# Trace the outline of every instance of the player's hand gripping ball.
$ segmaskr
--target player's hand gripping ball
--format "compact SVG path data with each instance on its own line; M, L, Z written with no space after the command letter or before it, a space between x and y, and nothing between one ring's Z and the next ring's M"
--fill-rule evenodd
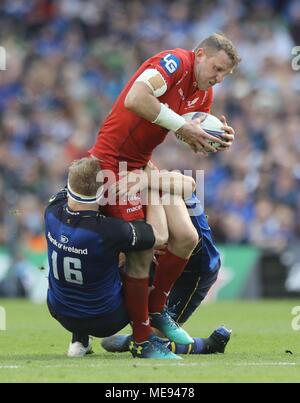
M203 112L192 112L181 115L187 120L193 120L199 118L201 119L200 127L209 134L217 138L220 138L226 141L226 139L223 139L223 136L226 132L222 128L224 125L224 123L216 117L210 114ZM222 149L223 147L217 142L212 141L210 140L206 140L209 144L218 149L218 148ZM178 134L175 135L179 140L184 142L184 139Z

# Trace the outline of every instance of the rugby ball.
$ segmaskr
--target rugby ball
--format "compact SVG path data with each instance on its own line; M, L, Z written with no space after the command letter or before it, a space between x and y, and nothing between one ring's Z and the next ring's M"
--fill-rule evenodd
M209 134L217 138L222 138L222 137L225 132L221 127L225 125L216 117L210 114L203 112L191 112L183 115L182 116L187 120L192 120L198 118L202 118L202 122L200 123L200 127ZM222 147L219 143L209 140L208 139L208 143L216 148ZM184 142L184 140L181 136L176 134L176 137L180 140Z

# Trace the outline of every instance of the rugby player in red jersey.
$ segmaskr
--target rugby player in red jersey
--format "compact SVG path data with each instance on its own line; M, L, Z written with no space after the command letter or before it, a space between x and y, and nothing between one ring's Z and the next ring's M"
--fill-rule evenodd
M234 130L228 126L224 117L224 140L217 140L200 128L197 121L187 121L180 115L195 111L210 112L213 99L213 86L222 82L226 75L231 74L240 59L232 42L223 35L214 34L204 40L193 50L176 49L164 51L146 60L131 78L114 104L110 113L100 129L96 143L90 151L91 155L99 159L102 170L111 170L118 176L120 162L127 162L127 170L141 169L148 163L155 148L162 142L170 131L180 135L189 145L193 151L205 154L218 151L207 142L211 140L219 142L224 149L229 148L234 138ZM143 357L143 351L149 349L149 338L152 332L151 325L158 328L170 339L180 339L182 343L189 344L190 337L180 328L175 326L164 308L167 297L174 283L183 271L194 248L198 242L198 235L193 226L183 200L178 200L170 206L164 206L168 235L168 252L160 258L154 281L154 288L148 297L148 272L152 254L148 252L133 252L128 255L128 271L124 279L124 293L130 317L132 321L134 345L132 351L134 355ZM128 200L128 204L106 205L106 214L129 221L144 219L142 204L134 205ZM155 220L163 222L162 206L148 206L147 213ZM151 321L148 320L149 312Z

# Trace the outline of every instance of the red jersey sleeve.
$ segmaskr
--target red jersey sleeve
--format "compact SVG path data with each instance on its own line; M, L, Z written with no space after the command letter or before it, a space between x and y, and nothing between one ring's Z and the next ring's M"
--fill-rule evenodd
M168 90L181 78L186 65L185 55L181 53L179 49L172 49L174 50L169 50L161 52L148 60L148 63L144 66L144 70L149 68L153 68L159 71L163 77L167 85Z

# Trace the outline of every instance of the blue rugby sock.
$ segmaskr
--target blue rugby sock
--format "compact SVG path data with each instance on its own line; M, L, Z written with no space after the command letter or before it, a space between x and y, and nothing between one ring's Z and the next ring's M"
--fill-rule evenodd
M170 350L174 353L179 354L205 354L206 350L206 345L205 340L207 339L199 338L193 338L194 342L193 344L184 345L173 342L172 341L169 345Z
M79 342L81 342L85 348L87 348L89 344L89 337L90 336L77 333L72 333L72 343Z

